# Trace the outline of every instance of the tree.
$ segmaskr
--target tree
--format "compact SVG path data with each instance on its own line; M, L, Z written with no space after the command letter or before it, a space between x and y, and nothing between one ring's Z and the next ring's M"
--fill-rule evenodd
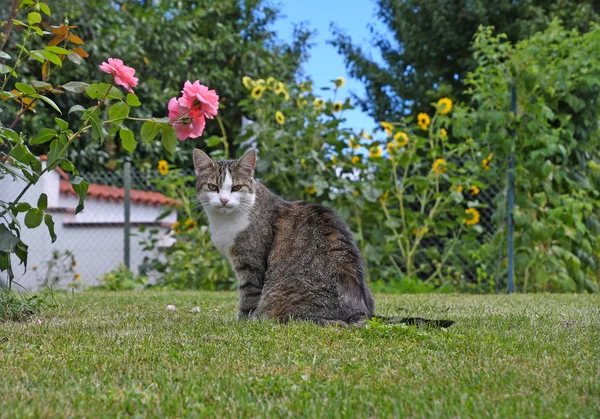
M514 43L544 29L553 18L561 18L566 28L576 28L585 33L589 29L590 23L597 20L600 4L592 0L527 0L515 2L502 0L377 0L377 15L388 28L392 39L380 34L374 35L373 46L381 52L383 63L378 63L362 48L353 44L349 36L338 28L334 29L335 38L332 42L343 56L351 75L365 82L367 98L356 98L360 106L378 121L395 120L404 115L429 109L429 103L443 96L449 96L459 100L466 99L464 81L468 73L477 67L469 45L479 26L494 26L497 32L507 34L510 41Z
M71 80L96 80L102 76L98 66L109 57L118 57L137 70L136 76L145 81L146 88L135 91L146 107L132 116L167 115L167 102L172 97L177 96L185 81L198 79L218 92L221 104L220 114L224 129L215 122L208 125L206 138L226 132L229 142L240 133L242 115L237 103L248 95L241 82L242 77L264 78L276 74L280 80L290 81L294 80L306 55L310 33L302 27L297 27L292 43L282 43L268 27L278 18L278 10L264 4L264 0L156 0L152 1L126 0L115 1L93 0L86 1L56 0L53 7L73 25L78 26L90 57L78 67L65 61L64 68L54 81L54 85ZM103 165L115 164L123 154L118 138L109 137L103 145L93 145L71 156L83 169L91 170ZM164 152L158 143L139 144L133 158L136 165L154 166ZM177 165L188 166L192 148L203 145L190 141L180 143L182 152L173 157ZM21 130L35 129L37 116L29 115ZM67 96L56 96L55 101L63 108L69 109L72 104ZM85 137L80 140L86 145L92 141Z

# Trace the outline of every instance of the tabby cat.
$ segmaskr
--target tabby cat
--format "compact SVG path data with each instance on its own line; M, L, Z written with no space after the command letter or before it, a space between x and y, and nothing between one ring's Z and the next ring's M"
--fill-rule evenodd
M329 208L303 201L289 202L275 195L253 178L256 160L255 151L248 151L239 160L215 161L196 148L193 155L196 178L197 196L208 218L212 240L217 249L228 258L235 271L239 285L239 304L238 317L242 319L265 317L286 321L291 319L311 321L321 324L360 325L374 316L374 302L372 294L364 279L363 259L346 224ZM413 324L429 323L443 327L451 325L451 321L432 321L416 318L399 319L394 318L385 320L395 323L401 322Z

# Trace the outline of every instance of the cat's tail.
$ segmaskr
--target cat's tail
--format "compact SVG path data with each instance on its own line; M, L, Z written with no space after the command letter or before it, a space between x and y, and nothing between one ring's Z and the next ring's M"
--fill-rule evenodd
M376 319L382 321L387 324L403 324L419 326L423 326L423 325L432 327L447 328L453 325L455 322L451 320L433 320L415 317L405 317L407 318L397 317L373 316L372 315L371 319Z

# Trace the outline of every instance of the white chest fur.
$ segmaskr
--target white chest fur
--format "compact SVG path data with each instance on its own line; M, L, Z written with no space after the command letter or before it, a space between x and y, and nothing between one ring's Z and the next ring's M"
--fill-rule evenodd
M213 243L220 252L229 258L230 256L230 251L238 234L247 228L249 224L249 219L248 214L236 214L208 214L211 234L211 239Z

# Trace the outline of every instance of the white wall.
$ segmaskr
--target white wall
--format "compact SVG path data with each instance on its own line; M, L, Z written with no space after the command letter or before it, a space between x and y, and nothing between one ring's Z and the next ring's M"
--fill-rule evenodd
M54 250L64 251L71 250L77 263L75 270L81 277L80 282L89 285L97 284L98 277L114 269L123 262L124 234L122 223L124 219L124 203L88 197L85 202L85 209L75 216L72 212L78 203L78 197L59 194L60 175L52 171L45 174L36 185L32 186L20 201L36 206L39 195L43 192L48 195L49 213L53 216L57 240L53 245L47 228L43 225L35 229L28 229L23 222L24 214L20 214L19 219L22 226L22 239L29 247L28 269L25 274L17 258L13 258L13 267L16 282L27 289L34 290L41 286L41 277L46 276L47 270L45 266L51 258ZM160 207L131 202L131 223L154 223L162 211ZM24 186L24 181L14 181L10 176L0 180L0 200L10 202L17 196ZM131 237L130 243L131 267L135 273L144 256L138 237ZM65 287L74 280L71 274L59 280L58 286ZM171 244L172 240L167 235L167 228L159 227L165 243ZM176 221L176 216L174 211L170 216L161 221L168 225ZM54 212L52 208L57 208L71 212ZM138 233L138 227L131 227L131 233ZM1 273L0 277L5 283L7 274Z

